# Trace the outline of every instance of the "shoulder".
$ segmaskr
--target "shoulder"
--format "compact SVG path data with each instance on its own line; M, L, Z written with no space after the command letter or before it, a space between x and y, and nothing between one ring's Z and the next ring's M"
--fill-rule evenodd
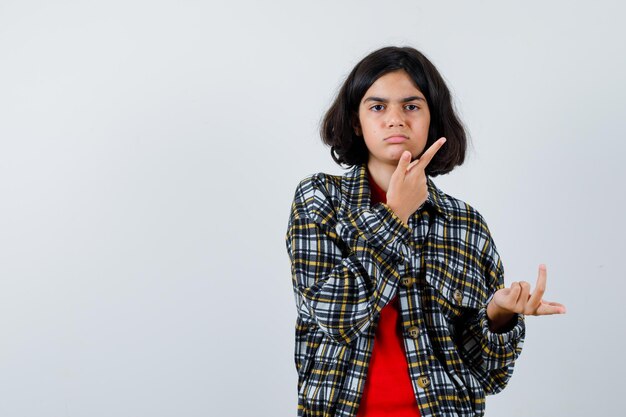
M491 231L485 218L476 207L463 200L444 193L446 201L446 208L451 215L451 220L447 225L453 229L445 233L456 241L461 241L464 247L464 252L471 255L472 259L480 259L486 256L494 256L495 246Z
M465 201L445 193L448 204L448 207L451 213L453 220L453 224L465 227L472 231L480 231L487 234L489 231L486 221L484 217L475 206L472 205Z
M445 236L442 240L443 245L454 247L456 256L449 262L462 271L466 269L474 272L478 276L484 277L484 284L491 286L498 285L499 281L503 275L503 265L490 229L485 218L476 207L458 198L445 193L446 201L446 208L451 214L451 220L440 233Z
M305 217L311 219L321 222L329 217L333 217L341 199L341 186L342 176L318 172L307 176L300 180L295 189L292 207L292 217L299 218Z

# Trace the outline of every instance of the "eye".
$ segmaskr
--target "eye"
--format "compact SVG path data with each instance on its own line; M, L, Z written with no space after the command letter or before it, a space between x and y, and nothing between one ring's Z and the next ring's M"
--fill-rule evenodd
M384 107L384 105L380 104L378 104L373 106L369 109L376 111L377 112L383 109Z
M411 111L414 110L419 110L419 107L417 105L411 104L409 104L405 106L406 109Z

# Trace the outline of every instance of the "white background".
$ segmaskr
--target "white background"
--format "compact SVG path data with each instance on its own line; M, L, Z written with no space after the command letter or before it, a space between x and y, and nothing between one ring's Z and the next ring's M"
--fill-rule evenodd
M624 7L619 1L432 2L420 1L230 1L0 1L0 416L44 416L295 416L296 412L296 374L293 359L295 308L284 238L293 191L300 180L313 172L344 173L318 138L318 123L350 69L366 54L385 45L412 45L426 54L443 74L473 142L465 164L434 182L446 192L471 204L485 216L505 265L506 281L525 280L535 283L539 263L548 267L547 299L562 302L569 308L566 316L528 317L526 344L507 390L487 400L487 416L614 416L623 414L625 268L624 163L626 73Z

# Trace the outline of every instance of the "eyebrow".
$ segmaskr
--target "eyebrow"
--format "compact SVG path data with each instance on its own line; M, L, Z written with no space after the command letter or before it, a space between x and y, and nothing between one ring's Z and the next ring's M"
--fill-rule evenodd
M376 97L374 96L370 96L364 100L364 102L373 101L385 103L387 103L389 100L385 98ZM425 102L425 100L423 97L415 96L411 96L405 98L400 101L404 103L412 101L420 101Z

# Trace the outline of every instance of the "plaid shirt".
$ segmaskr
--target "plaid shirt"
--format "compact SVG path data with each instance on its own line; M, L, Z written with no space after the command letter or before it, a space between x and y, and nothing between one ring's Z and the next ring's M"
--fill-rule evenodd
M501 392L512 375L514 362L521 352L525 330L523 315L517 315L511 326L502 333L490 332L486 316L486 306L496 290L504 287L502 263L485 221L478 211L462 201L443 193L427 176L429 199L408 219L408 226L383 202L371 206L366 164L354 166L342 176L319 173L303 179L296 188L286 235L286 246L291 262L292 279L298 315L296 323L295 363L298 371L298 416L352 417L356 415L363 390L380 311L394 296L398 295L404 347L416 400L423 416L483 416L485 408L485 395Z

